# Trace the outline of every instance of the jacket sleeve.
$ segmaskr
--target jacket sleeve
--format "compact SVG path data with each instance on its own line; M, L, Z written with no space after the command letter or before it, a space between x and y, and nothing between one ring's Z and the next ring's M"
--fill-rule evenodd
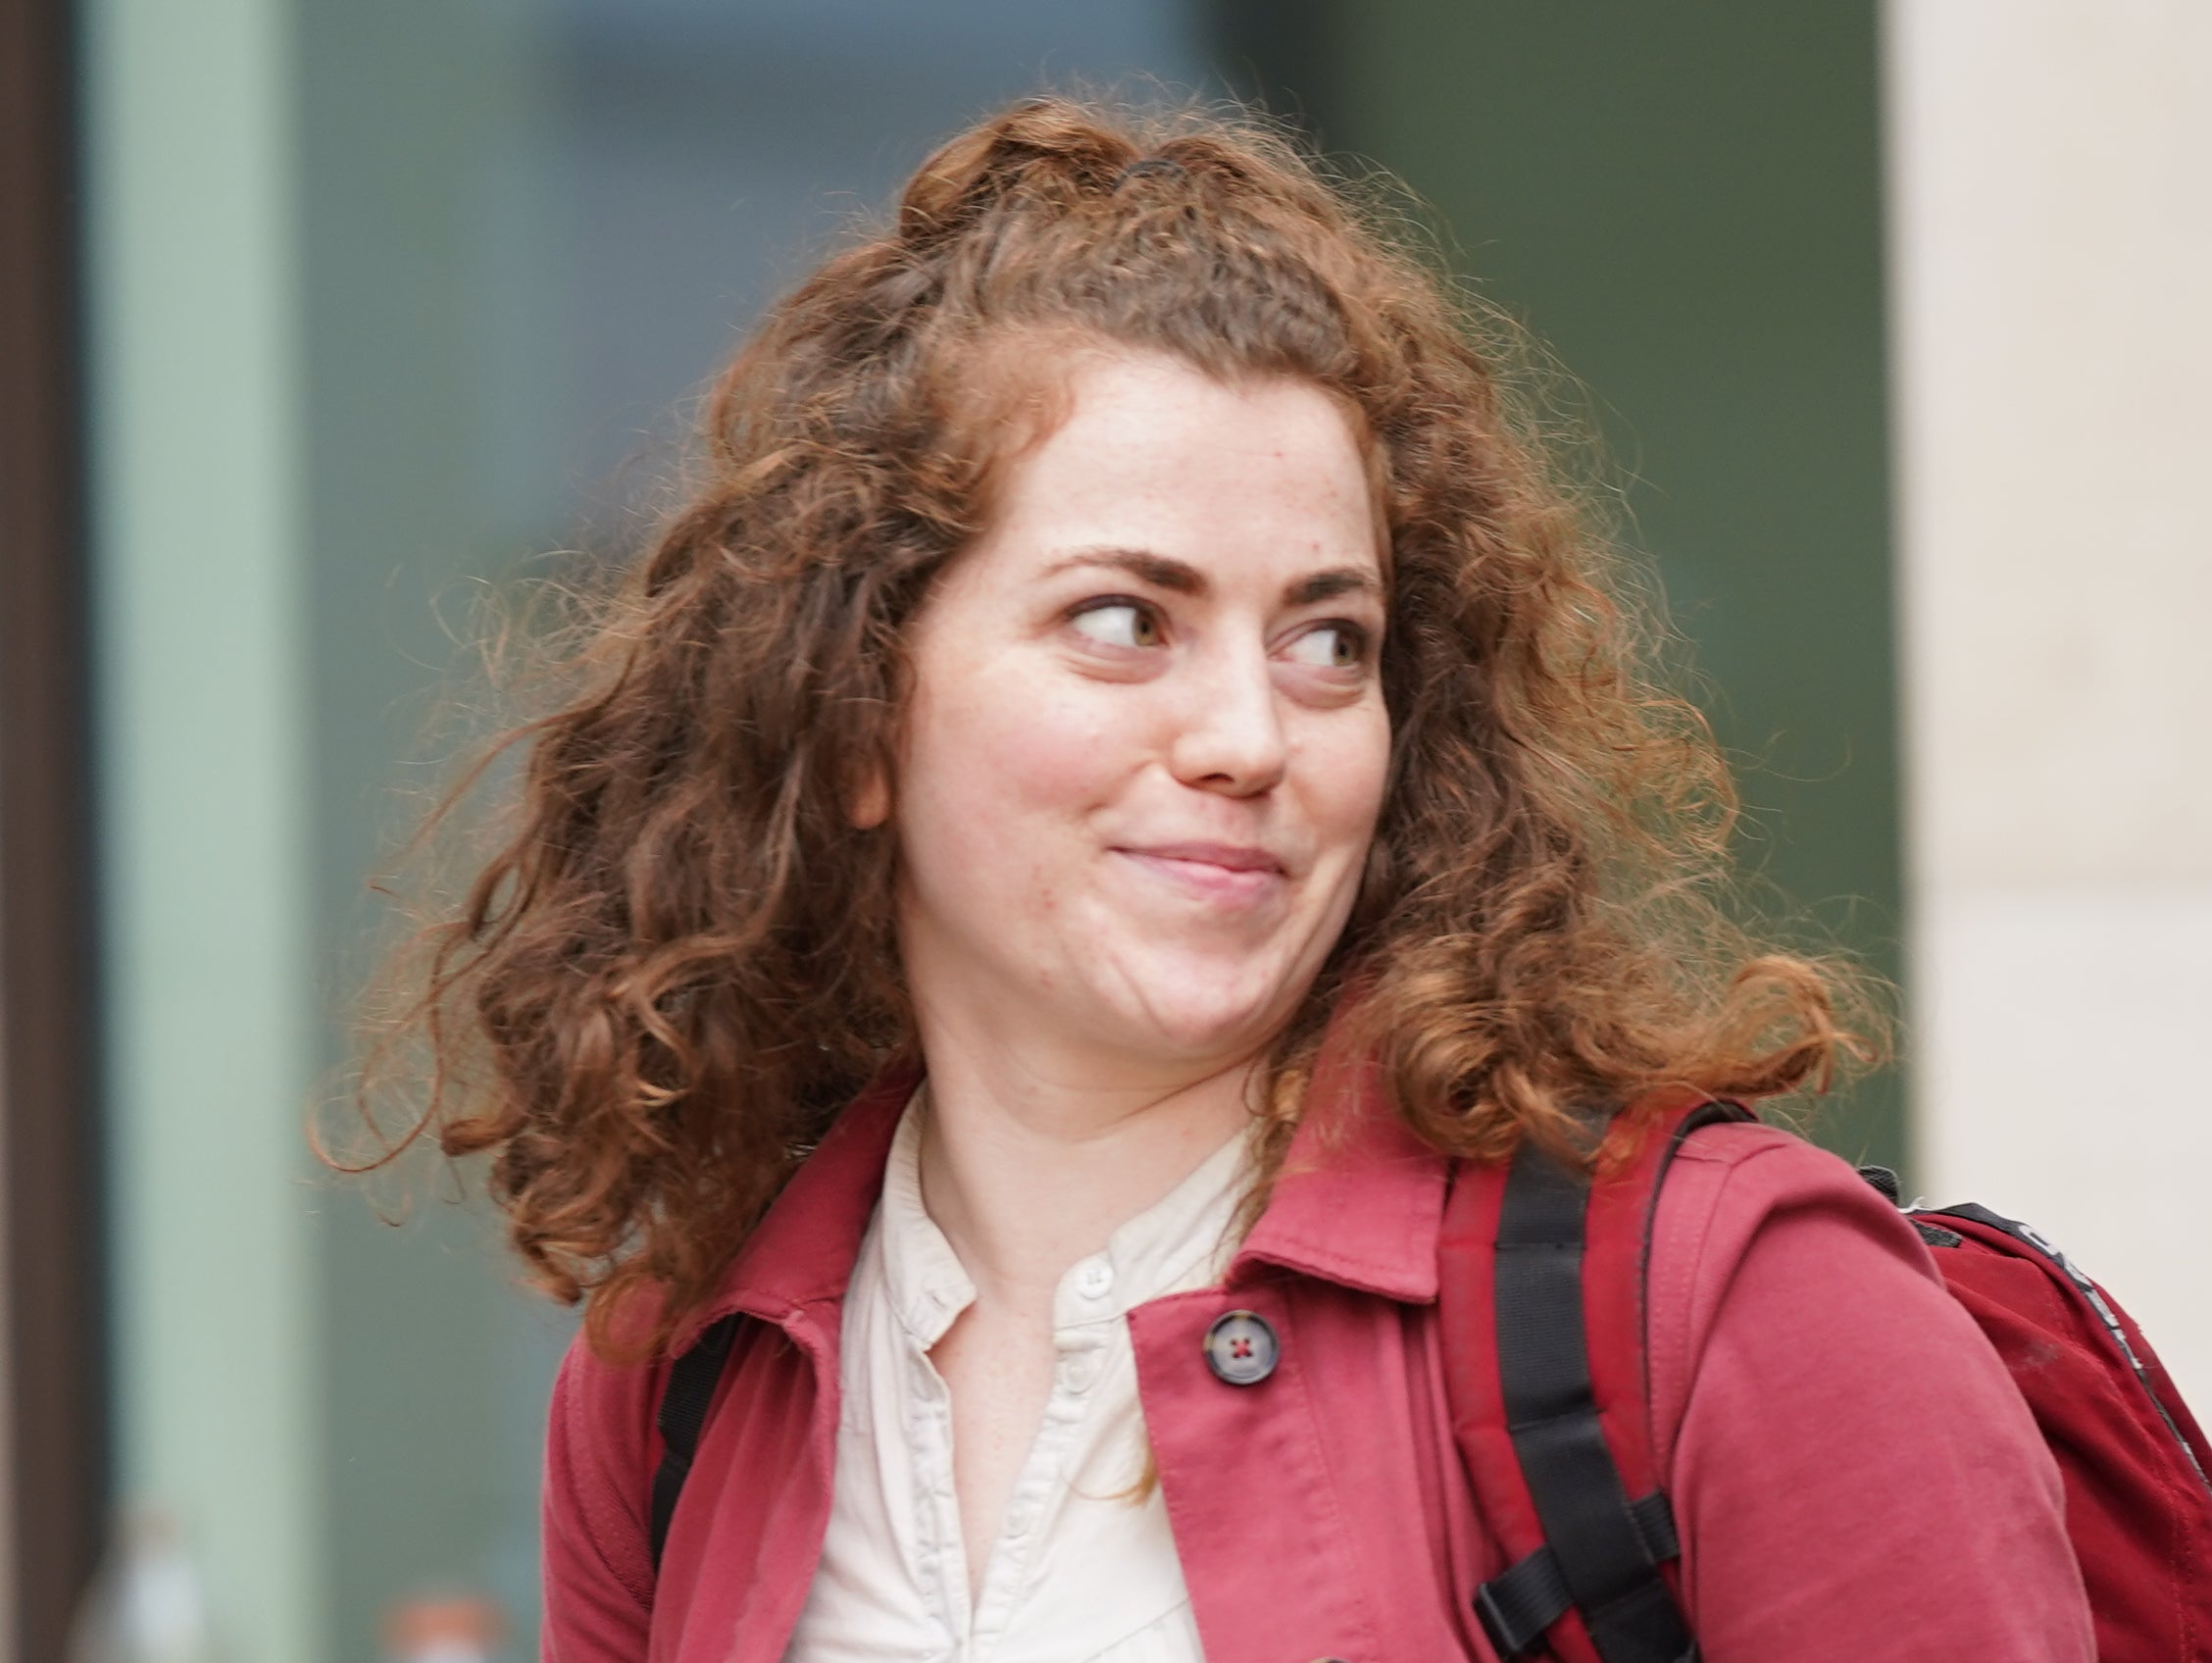
M1706 1663L1860 1663L1873 1656L1904 1663L2092 1663L2092 1621L2065 1529L2059 1472L1996 1351L1941 1285L1926 1248L1906 1222L1841 1161L1770 1127L1728 1127L1704 1133L1684 1146L1655 1217L1647 1290L1654 1429L1661 1440L1684 1545L1684 1597Z
M648 1541L652 1420L661 1369L610 1367L593 1356L580 1333L573 1342L556 1378L549 1410L541 1519L542 1590L541 1652L542 1663L645 1663L655 1580Z

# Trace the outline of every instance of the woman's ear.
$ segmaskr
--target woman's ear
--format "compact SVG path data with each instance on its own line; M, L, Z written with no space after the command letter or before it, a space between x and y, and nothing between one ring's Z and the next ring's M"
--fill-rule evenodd
M856 774L847 791L847 813L850 824L858 831L872 831L880 828L888 820L890 811L890 792L880 767L872 762Z

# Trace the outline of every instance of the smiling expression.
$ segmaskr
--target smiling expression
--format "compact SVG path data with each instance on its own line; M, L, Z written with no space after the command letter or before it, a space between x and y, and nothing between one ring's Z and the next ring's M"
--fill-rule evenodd
M955 561L917 620L895 804L863 804L857 820L894 819L901 851L900 946L924 1030L949 1022L978 1038L1037 1038L1179 1064L1226 1064L1257 1052L1291 1016L1340 933L1354 901L1382 795L1390 738L1377 662L1386 608L1378 530L1361 449L1343 410L1314 385L1282 378L1226 384L1164 355L1097 351L1072 365L1064 422L1004 467L990 529Z

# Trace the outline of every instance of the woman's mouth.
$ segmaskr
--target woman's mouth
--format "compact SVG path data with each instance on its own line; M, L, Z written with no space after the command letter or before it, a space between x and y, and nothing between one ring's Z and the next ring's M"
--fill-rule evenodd
M1227 904L1250 904L1276 893L1287 879L1285 864L1267 850L1252 846L1200 842L1181 842L1165 844L1118 847L1116 851L1149 874L1198 897Z

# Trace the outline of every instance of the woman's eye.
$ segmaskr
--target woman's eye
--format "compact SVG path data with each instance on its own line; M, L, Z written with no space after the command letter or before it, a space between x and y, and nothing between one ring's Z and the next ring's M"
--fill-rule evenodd
M1315 667L1333 669L1356 668L1364 658L1365 636L1363 631L1348 624L1332 623L1318 626L1297 636L1286 649L1286 655L1294 662Z
M1158 618L1150 609L1132 601L1113 600L1089 606L1075 615L1071 623L1078 631L1099 644L1122 647L1143 648L1161 644L1162 634Z

